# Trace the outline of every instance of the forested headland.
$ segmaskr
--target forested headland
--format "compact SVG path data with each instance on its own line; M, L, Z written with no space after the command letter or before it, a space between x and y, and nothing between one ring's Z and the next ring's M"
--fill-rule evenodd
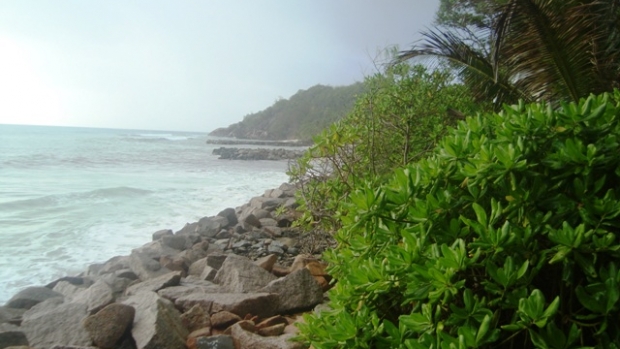
M364 85L360 83L355 83L351 85L334 87L323 85L316 85L306 90L300 90L288 99L280 98L273 105L262 111L246 115L241 121L224 128L217 129L211 132L210 136L229 137L243 139L276 140L309 140L331 124L341 119L351 110L357 96L364 91Z

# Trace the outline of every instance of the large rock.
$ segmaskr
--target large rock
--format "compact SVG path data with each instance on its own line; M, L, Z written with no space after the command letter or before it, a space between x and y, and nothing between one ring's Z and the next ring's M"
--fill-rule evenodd
M250 200L250 206L260 209L263 209L268 211L272 211L274 210L281 205L284 201L283 199L275 198L257 197L255 197Z
M28 346L28 341L25 334L21 330L18 326L6 324L0 324L0 348L6 348L12 346Z
M247 258L238 256L228 256L216 274L214 281L229 290L229 292L238 293L252 292L265 286L270 282L278 278L259 266L255 265L252 261Z
M243 318L248 314L256 315L261 318L269 317L277 313L279 300L277 294L263 293L223 293L201 294L193 293L176 299L175 305L180 308L186 311L196 305L198 305L204 309L205 313L211 314L223 311L227 311L238 315Z
M175 271L176 272L171 272L155 278L135 284L127 288L126 295L134 295L141 292L145 291L149 291L156 292L167 287L178 286L181 278L181 272Z
M212 238L223 229L229 225L229 222L227 218L220 216L214 216L212 217L204 217L200 219L196 228L196 232L201 236L208 238Z
M63 295L45 287L40 287L37 286L33 287L29 287L19 292L12 297L4 306L11 308L25 309L29 309L35 305L47 299L57 297L63 297Z
M191 246L193 242L193 241L188 240L187 236L183 235L167 235L169 236L164 236L161 238L161 242L163 245L180 251L185 249Z
M290 339L295 336L286 334L281 336L273 337L263 337L257 334L247 331L239 324L236 324L231 327L231 335L235 344L235 348L240 349L302 349L306 347L303 343L290 341Z
M206 264L211 267L217 270L219 270L226 259L229 255L228 254L220 253L212 253L207 256L207 260Z
M68 300L72 299L73 297L82 292L87 288L83 287L80 287L66 281L61 281L57 283L56 283L52 290L54 291L61 294Z
M114 301L114 295L113 291L107 283L100 279L87 289L85 291L81 292L74 296L71 300L72 303L81 303L87 305L87 310L89 314L93 314L100 310L107 305Z
M129 258L129 266L132 271L142 280L146 280L160 276L170 272L170 270L162 267L159 261L160 255L156 260L152 258L147 254L136 252L132 252Z
M48 349L59 344L77 346L91 346L91 341L90 337L83 325L83 320L88 314L86 305L79 303L67 303L48 307L34 307L25 313L21 328L26 335L30 346L40 349Z
M115 303L107 306L97 313L88 317L84 321L84 327L88 332L94 344L103 349L113 348L133 322L135 314L135 309L128 305Z
M163 229L165 230L159 230L152 234L152 240L155 241L156 241L163 238L163 237L173 235L173 234L172 230L168 229Z
M292 273L282 278L270 282L266 287L262 288L259 292L273 293L278 294L280 299L278 312L283 313L289 313L298 310L305 310L313 307L323 301L323 290L308 269L303 268Z
M27 309L8 308L10 307L0 306L0 323L9 323L15 325L21 325L22 316Z
M210 327L211 323L209 315L205 312L203 308L198 305L195 305L181 315L181 321L185 327L188 331L193 332L200 329Z
M173 349L185 349L185 339L188 334L187 330L181 322L179 313L171 302L153 292L142 292L127 299L123 303L131 306L135 308L136 312L132 329L132 335L135 341L137 349L156 349L160 348Z
M207 265L207 258L209 257L205 257L194 262L189 266L188 271L188 275L200 276Z
M225 217L227 219L228 225L233 226L231 225L235 225L239 222L238 221L235 211L233 208L226 208L217 214L217 216Z
M156 292L161 296L173 302L182 297L192 294L199 294L222 293L226 291L219 286L211 283L211 285L187 285L175 286L162 289Z

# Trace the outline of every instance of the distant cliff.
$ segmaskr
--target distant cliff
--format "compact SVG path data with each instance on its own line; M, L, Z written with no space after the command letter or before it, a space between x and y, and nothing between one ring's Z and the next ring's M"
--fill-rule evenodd
M222 137L229 137L245 139L276 140L298 139L306 140L317 134L332 123L344 117L353 107L356 96L362 93L364 89L363 83L356 83L352 85L336 87L321 85L316 85L306 90L300 90L288 99L280 99L265 110L245 116L243 120L227 127L214 130L208 135Z

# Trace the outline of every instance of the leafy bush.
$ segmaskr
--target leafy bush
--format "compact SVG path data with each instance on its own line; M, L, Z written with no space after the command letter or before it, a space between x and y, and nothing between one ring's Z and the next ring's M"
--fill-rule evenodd
M410 349L521 348L620 348L620 342L620 200L620 91L562 105L557 111L543 104L505 106L501 113L467 118L442 139L432 155L395 173L387 184L379 187L367 186L354 192L341 228L336 235L338 247L326 254L331 273L338 281L330 295L332 310L309 316L301 327L302 337L317 348L406 348Z
M439 70L431 72L422 67L402 63L387 68L385 72L368 77L365 81L366 93L358 97L355 107L344 119L330 127L314 139L315 143L290 172L293 181L302 182L301 193L307 221L323 223L323 228L330 231L338 227L342 204L347 198L352 189L365 182L380 183L384 176L399 167L418 159L433 149L437 141L449 125L454 125L463 112L468 112L477 107L462 85L453 83L453 77L448 72Z

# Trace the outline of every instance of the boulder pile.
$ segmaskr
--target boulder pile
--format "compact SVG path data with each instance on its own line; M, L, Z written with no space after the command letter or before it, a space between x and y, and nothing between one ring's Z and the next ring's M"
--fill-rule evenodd
M236 160L288 160L300 158L304 154L304 150L290 150L282 148L273 149L261 148L252 149L248 148L237 148L221 147L213 150L212 154L220 157L217 159Z
M215 216L205 217L176 231L162 230L153 233L153 241L133 250L129 256L117 256L103 263L91 265L80 275L61 278L45 286L26 288L12 297L0 310L0 348L73 349L153 349L157 348L184 349L305 348L302 343L290 341L297 331L295 323L302 320L300 314L322 303L330 280L318 255L308 254L299 233L291 224L295 217L294 185L284 184L280 188L271 190L240 207L225 209Z

